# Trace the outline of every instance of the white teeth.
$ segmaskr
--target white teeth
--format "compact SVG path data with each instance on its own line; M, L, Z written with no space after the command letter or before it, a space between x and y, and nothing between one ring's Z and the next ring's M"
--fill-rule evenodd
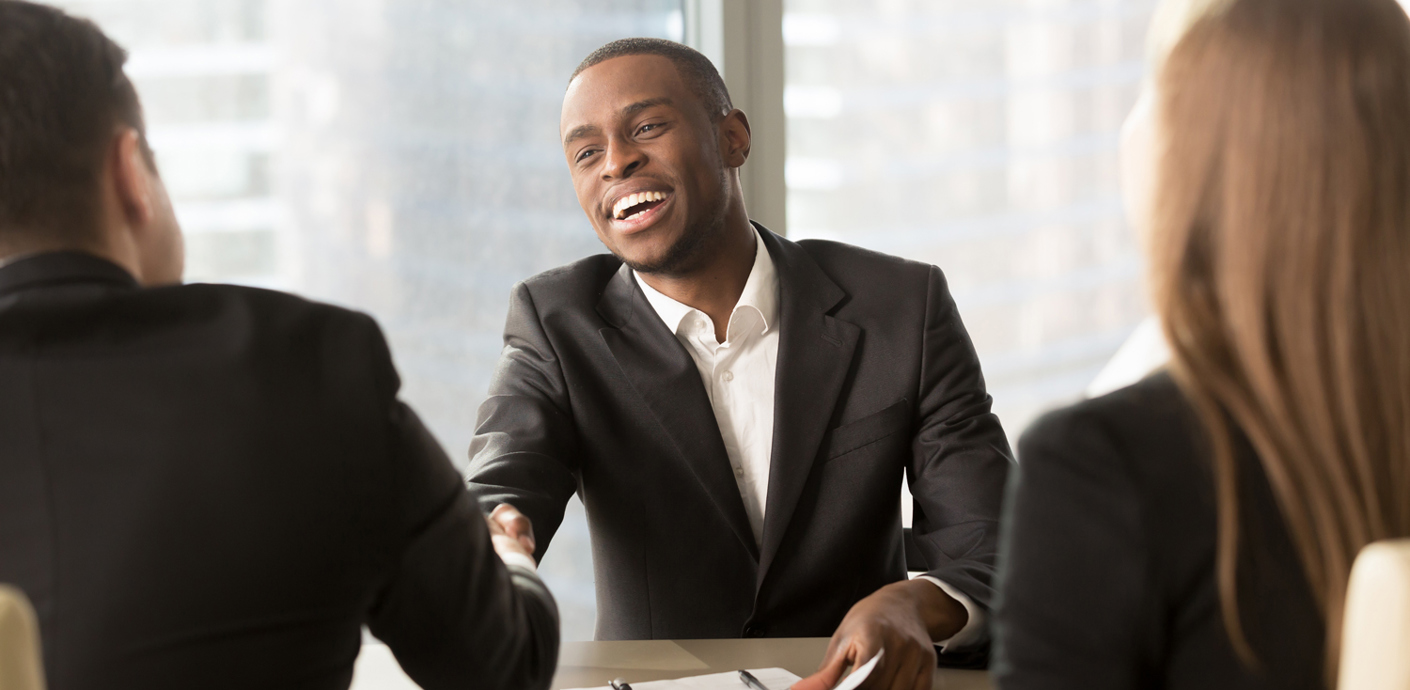
M664 200L666 196L665 192L653 191L630 194L620 199L614 204L613 213L613 217L619 219L623 219L623 212L627 209L641 203ZM639 212L631 216L634 217L643 212Z

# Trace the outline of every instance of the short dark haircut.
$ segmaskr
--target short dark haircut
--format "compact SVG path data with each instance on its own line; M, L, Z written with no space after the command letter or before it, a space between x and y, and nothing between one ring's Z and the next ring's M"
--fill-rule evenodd
M128 54L90 21L72 17L55 8L18 0L0 0L0 242L21 232L80 238L93 230L97 218L99 180L107 148L119 126L127 125L143 133L142 113L135 90L122 68ZM143 136L141 146L150 163L152 158Z
M699 100L713 119L718 119L728 113L733 107L727 88L714 64L703 54L685 45L669 40L654 38L626 38L611 42L595 50L582 61L573 73L570 82L587 69L612 58L635 55L654 55L666 58L672 62L686 85Z

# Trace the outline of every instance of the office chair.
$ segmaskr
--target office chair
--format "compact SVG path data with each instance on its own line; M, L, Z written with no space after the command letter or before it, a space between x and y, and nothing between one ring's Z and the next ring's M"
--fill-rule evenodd
M1353 567L1346 600L1338 685L1339 690L1410 690L1410 538L1371 543L1360 552Z
M36 616L28 600L22 592L9 586L0 585L0 690L45 690L39 633Z

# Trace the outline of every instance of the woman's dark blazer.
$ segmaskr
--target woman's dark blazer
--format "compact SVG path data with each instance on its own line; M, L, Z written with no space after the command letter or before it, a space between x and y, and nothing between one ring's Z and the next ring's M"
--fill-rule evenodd
M1168 374L1160 373L1122 390L1048 414L1032 426L1020 441L1019 468L1010 483L1001 543L999 600L995 621L995 680L1005 690L1036 688L1200 688L1322 688L1324 627L1260 464L1245 441L1240 440L1241 534L1239 593L1244 627L1259 659L1259 669L1246 666L1237 657L1222 620L1215 571L1217 519L1207 443L1191 407Z

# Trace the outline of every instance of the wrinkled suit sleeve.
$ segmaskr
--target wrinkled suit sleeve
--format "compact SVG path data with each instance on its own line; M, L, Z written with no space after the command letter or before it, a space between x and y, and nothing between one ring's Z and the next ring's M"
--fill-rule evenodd
M366 623L373 634L387 644L406 673L423 688L545 689L550 685L556 666L559 642L559 617L554 599L534 572L524 567L507 567L494 551L484 517L442 449L411 409L396 399L398 380L380 332L369 323L382 392L377 396L385 412L388 457L375 492L390 499L382 516L395 525L386 554L387 574L370 607Z
M994 577L1000 512L1005 483L1013 460L1008 441L991 404L977 356L940 270L931 266L927 284L927 304L923 334L923 356L919 390L918 423L907 480L914 500L913 534L926 563L926 575L940 580L967 596L980 610L989 611L994 595Z
M512 505L532 520L537 545L536 558L541 559L562 521L565 507L578 485L577 442L578 432L572 415L568 389L558 356L543 326L528 285L522 283L514 287L504 333L504 346L490 384L488 398L480 405L468 473L468 487L486 513L502 502Z

